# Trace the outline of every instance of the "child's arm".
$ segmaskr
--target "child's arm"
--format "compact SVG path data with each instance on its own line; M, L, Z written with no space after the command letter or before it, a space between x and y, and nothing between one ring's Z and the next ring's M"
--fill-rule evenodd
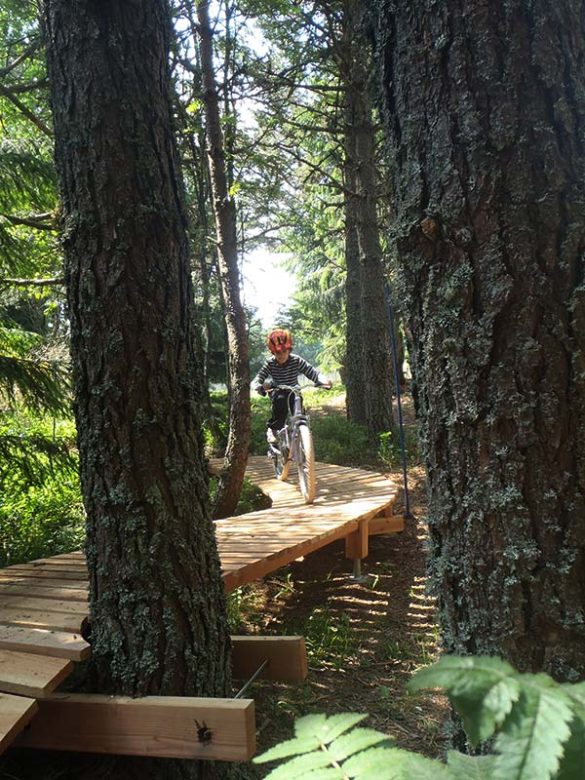
M255 391L264 397L266 394L266 389L265 384L267 380L271 378L268 362L266 362L261 368L252 383Z
M330 389L332 385L331 381L326 379L320 374L316 368L315 368L304 359L299 357L299 371L310 379L314 384Z

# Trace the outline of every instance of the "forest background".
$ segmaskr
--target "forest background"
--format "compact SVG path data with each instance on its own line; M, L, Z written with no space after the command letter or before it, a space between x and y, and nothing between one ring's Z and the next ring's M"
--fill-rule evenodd
M583 399L583 259L585 208L583 159L585 19L576 1L560 5L506 0L497 14L483 4L463 9L455 2L243 2L218 5L219 22L209 18L209 3L173 3L172 35L164 3L76 3L73 16L65 0L42 2L48 76L34 3L5 2L2 8L0 206L2 434L2 539L4 563L34 556L39 527L43 529L43 554L81 544L81 502L76 473L77 437L87 519L90 581L100 587L100 554L124 556L104 531L113 518L124 527L129 508L159 528L180 518L182 533L210 538L205 480L192 430L204 419L209 446L225 444L225 461L212 506L216 518L232 513L239 498L250 439L250 359L259 357L262 328L240 300L241 260L260 243L293 255L298 288L280 324L293 326L299 350L340 371L346 389L347 415L376 445L392 432L392 390L385 287L390 286L409 349L429 492L430 576L439 607L443 647L454 652L504 655L521 669L547 671L560 680L579 680L585 674ZM148 314L160 290L174 303L151 320L166 352L197 372L162 371L154 400L162 435L137 415L134 430L155 460L128 465L111 433L118 395L141 390L117 349L122 335L155 361ZM215 645L184 673L192 687L195 668L227 660L219 570L210 544L205 564L193 567L214 601L206 625L219 627ZM115 643L96 619L94 654L105 686L135 695L157 685L129 655L112 681L105 662ZM144 584L157 581L143 557L131 561L128 594L148 612L152 605ZM159 445L173 441L171 418L178 410L189 421L177 461L156 461ZM125 324L115 303L152 285L155 293ZM216 414L209 387L215 379L228 385L228 423ZM172 514L147 491L160 477L182 511ZM67 342L71 341L78 433L69 417ZM103 257L101 294L87 284L85 263ZM95 476L102 471L129 491L100 492ZM265 47L258 57L248 31L261 29ZM102 197L118 174L126 189ZM101 198L91 196L95 172L104 186ZM214 694L230 686L219 669ZM118 603L91 603L106 616ZM185 484L193 485L194 504L185 501ZM154 615L148 638L162 629ZM173 100L168 110L168 57ZM126 9L141 10L133 26ZM175 172L175 137L182 175ZM191 266L185 279L186 238ZM96 30L82 41L79 30Z

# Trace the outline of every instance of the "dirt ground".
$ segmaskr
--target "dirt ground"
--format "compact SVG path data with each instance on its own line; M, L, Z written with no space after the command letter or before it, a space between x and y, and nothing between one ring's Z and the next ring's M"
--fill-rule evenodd
M425 538L426 490L422 465L414 465L408 473L411 519L407 519L405 531L396 535L371 537L369 554L362 567L362 578L353 578L352 563L344 557L344 542L338 542L297 562L258 583L241 590L237 607L245 631L272 634L302 634L306 637L309 659L309 675L305 684L254 683L252 694L256 701L259 752L293 735L293 718L312 712L361 712L370 714L366 724L392 736L397 746L415 750L435 758L443 754L442 728L447 712L447 699L434 692L408 694L405 685L417 668L430 664L438 655L438 639L434 603L425 590ZM388 475L402 487L402 471L398 468ZM340 401L330 399L327 412L339 411ZM404 508L402 491L394 512L402 515ZM405 413L409 424L414 425L407 398ZM255 777L263 777L269 770L258 766Z

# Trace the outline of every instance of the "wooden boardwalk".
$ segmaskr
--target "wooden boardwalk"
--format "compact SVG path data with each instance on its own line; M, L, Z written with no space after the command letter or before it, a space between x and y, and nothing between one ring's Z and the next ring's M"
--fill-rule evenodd
M392 516L391 509L396 497L396 488L388 479L377 473L317 463L318 493L314 505L305 505L294 482L279 482L274 479L270 463L266 457L250 457L246 475L274 501L270 509L216 521L216 534L226 590L254 581L283 566L338 539L346 539L346 557L358 560L367 555L368 537L371 533L394 533L403 529L403 518ZM88 615L87 594L87 571L83 553L75 552L0 569L0 752L9 745L18 733L34 718L40 702L70 673L73 662L89 657L90 648L81 635L81 625Z

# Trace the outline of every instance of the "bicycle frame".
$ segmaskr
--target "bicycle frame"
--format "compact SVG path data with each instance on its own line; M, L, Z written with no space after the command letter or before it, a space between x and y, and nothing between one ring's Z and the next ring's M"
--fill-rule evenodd
M284 390L288 391L287 402L287 415L285 425L277 434L278 446L269 445L269 456L272 458L276 477L281 480L286 480L291 462L296 462L299 474L299 485L306 502L311 504L314 499L316 488L313 444L308 415L304 412L300 387L294 386L278 385L272 391ZM290 394L294 394L293 412L290 411Z

